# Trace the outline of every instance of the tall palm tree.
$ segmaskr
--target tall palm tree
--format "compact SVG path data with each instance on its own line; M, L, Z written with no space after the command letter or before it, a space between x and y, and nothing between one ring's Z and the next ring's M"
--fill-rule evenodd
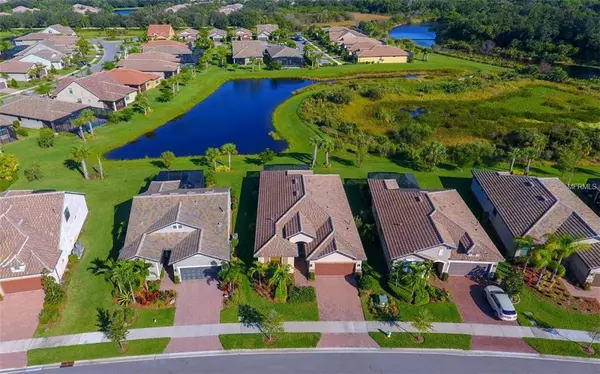
M206 159L211 162L213 163L213 169L216 170L217 166L216 162L218 158L221 154L221 151L217 148L211 148L213 147L206 149L205 155Z
M81 165L85 180L89 180L89 176L85 159L89 156L89 151L85 146L81 145L81 146L76 147L72 150L71 155L72 159Z
M312 164L312 169L315 166L317 157L318 150L319 148L322 144L323 139L322 138L317 136L314 136L309 139L309 143L313 148L314 146Z
M534 243L534 239L530 236L525 236L521 237L515 237L513 240L519 250L527 250L526 261L523 269L523 273L525 273L533 252Z
M536 270L540 270L539 273L538 279L536 283L536 288L540 284L543 278L544 273L548 265L552 262L554 246L551 243L550 245L546 244L546 245L536 248L532 256L535 260L535 266Z
M266 274L268 270L268 265L262 262L258 261L254 261L252 265L248 271L248 275L251 277L257 276L260 285L262 286L262 280Z
M334 141L330 138L324 138L321 143L321 147L325 153L325 166L329 167L330 166L329 161L329 153L334 150L335 146L335 145Z
M144 114L144 116L146 116L150 109L149 101L147 93L144 92L137 95L136 96L134 104L142 110Z
M74 123L75 125L80 127L80 131L85 123L86 124L87 124L90 130L92 137L95 137L94 132L92 124L92 122L96 121L96 118L93 111L89 109L84 109L80 114L75 120ZM84 141L85 141L85 137L84 137L82 132L81 131L81 135Z
M527 162L525 170L525 175L529 175L531 164L533 160L538 158L539 156L539 152L536 148L532 147L528 147L522 150L523 152L522 156L527 160Z
M136 287L139 288L146 285L146 280L150 275L150 270L149 270L152 265L143 260L140 259L133 261L132 270Z
M293 275L290 271L290 265L283 266L280 264L274 264L273 267L272 273L268 282L269 287L275 287L275 294L284 296L287 300L287 287L293 283Z
M563 260L568 257L577 252L583 251L589 249L591 245L578 242L578 240L572 236L567 234L561 235L555 235L551 237L548 241L550 246L554 247L553 251L556 256L559 256L557 261L558 265L562 264ZM554 280L556 276L560 266L556 266L554 270L552 275L551 280Z
M511 160L509 172L511 174L513 173L514 167L516 160L521 158L522 156L522 150L518 148L510 148L508 152L507 153L508 158Z
M230 287L228 288L229 296L232 296L234 292L236 284L239 283L239 279L241 274L241 260L236 257L231 257L231 261L223 263L218 275L224 285L229 285Z
M230 170L231 168L231 159L232 155L234 155L238 153L236 146L234 143L227 143L221 146L221 151L224 155L228 155L228 166Z

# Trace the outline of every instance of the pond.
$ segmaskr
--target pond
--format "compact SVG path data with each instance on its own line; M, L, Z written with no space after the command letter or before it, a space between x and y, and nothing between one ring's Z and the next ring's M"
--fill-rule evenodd
M123 15L127 15L131 13L135 12L139 9L137 8L118 8L113 10L113 12L116 14Z
M600 68L595 67L591 67L576 65L563 65L562 68L567 72L570 77L581 79L585 79L600 78Z
M312 84L310 80L280 79L261 79L259 80L244 80L230 81L224 84L210 96L179 117L131 142L106 154L107 159L137 159L147 157L159 157L163 151L170 150L177 156L203 155L208 147L218 147L229 142L236 144L239 154L257 154L269 148L277 152L285 151L287 144L284 140L276 140L268 134L273 130L272 115L276 107L292 96L293 91Z
M423 23L424 24L404 25L398 26L393 28L390 32L390 37L394 39L408 39L413 40L417 44L421 46L430 47L435 45L436 34L431 27L434 25L427 23Z

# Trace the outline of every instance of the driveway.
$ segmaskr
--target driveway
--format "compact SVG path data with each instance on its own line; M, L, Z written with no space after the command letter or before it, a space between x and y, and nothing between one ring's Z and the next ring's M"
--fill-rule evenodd
M220 322L220 313L223 302L222 292L218 287L218 282L215 280L192 280L185 281L173 287L178 293L176 304L175 325L211 324Z
M107 61L113 61L120 52L120 44L122 44L122 41L117 41L95 40L92 42L96 43L99 42L104 48L104 54L102 58L96 64L92 65L91 70L93 72L99 72L103 70L102 67L103 63Z
M321 321L363 321L364 317L361 306L359 294L354 276L318 276L313 283L316 291L319 313Z
M321 338L316 348L379 348L379 346L367 333L333 333L329 334L322 334Z
M528 353L535 353L537 352L522 339L516 338L488 337L481 336L472 336L472 350L505 352Z
M484 294L484 289L487 284L485 280L481 281L462 276L451 276L447 282L439 283L435 284L450 291L452 299L457 307L464 323L500 324L503 325L517 325L516 321L513 322L501 321L495 318L493 311Z
M38 316L42 309L44 294L43 290L32 291L9 294L4 295L4 299L0 304L0 341L15 340L32 338L38 325Z

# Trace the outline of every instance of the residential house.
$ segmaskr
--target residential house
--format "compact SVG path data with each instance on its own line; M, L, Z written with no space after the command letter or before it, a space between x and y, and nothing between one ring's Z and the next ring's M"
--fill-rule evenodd
M33 7L35 8L30 8L23 6L17 6L12 9L12 12L13 14L18 13L22 13L31 12L40 11L40 9Z
M171 25L149 25L148 27L147 34L148 40L169 40L174 39L175 33Z
M409 53L397 47L386 45L375 45L370 48L358 50L355 54L358 63L407 63L408 61Z
M190 6L192 4L186 3L188 4L180 4L174 5L165 9L165 12L170 12L177 13L177 12Z
M101 8L94 7L86 5L80 4L74 4L72 7L72 11L77 13L84 14L99 13L101 10Z
M368 183L372 199L372 209L387 265L391 269L393 264L399 262L411 262L429 260L433 262L439 274L481 276L494 274L498 262L503 261L503 257L456 190L429 191L412 188L401 188L396 179L369 179Z
M35 32L33 33L29 33L18 37L14 39L14 43L16 47L25 46L30 46L44 40L52 38L53 34L46 33L40 32Z
M260 41L256 40L244 40L240 41L234 40L232 43L232 57L233 63L240 65L246 65L250 63L253 59L262 59L266 48L264 43Z
M215 28L212 28L208 33L208 37L216 43L221 43L225 40L227 39L227 31Z
M252 31L249 30L244 28L237 28L233 30L232 29L232 34L236 40L242 41L243 40L252 40L253 36Z
M18 61L34 63L39 65L43 65L47 70L54 68L59 70L64 67L64 61L65 55L59 52L55 52L49 49L41 50L34 53L27 54L22 57L17 57Z
M383 45L382 42L375 39L369 38L356 38L345 44L345 48L352 53L356 53L362 50L370 49L374 46L379 45Z
M147 52L143 53L133 53L128 55L126 59L135 60L156 60L163 61L171 63L181 63L181 58L171 54L162 52Z
M156 40L154 41L150 41L142 46L142 53L154 52L165 53L173 55L178 57L181 62L193 62L193 54L191 49L184 43L179 42L171 40Z
M140 93L156 87L160 85L161 75L124 68L120 68L104 72L105 75L123 85L135 88Z
M54 55L62 55L62 57L70 57L73 52L74 45L56 45L52 42L55 38L44 40L31 45L22 50L15 54L15 58L24 57L31 54L38 54L40 51L46 57L47 52L50 52Z
M279 29L278 25L272 24L264 24L262 25L257 25L257 40L266 41L273 40L272 33L275 31Z
M202 188L191 185L183 180L152 181L147 191L133 198L124 246L119 253L119 258L124 260L141 259L152 265L149 279L159 279L162 268L173 269L173 274L184 282L190 280L215 278L222 262L230 260L231 199L229 188Z
M318 175L309 170L290 170L288 171L264 171L260 173L254 254L258 261L265 263L279 263L290 266L292 272L296 261L307 266L309 272L319 275L347 275L362 272L362 263L366 257L343 186L339 175Z
M161 60L135 59L126 58L128 59L120 60L117 64L117 68L124 68L131 69L143 72L150 73L160 76L161 79L166 79L172 76L180 73L180 63L173 63Z
M178 38L181 39L185 40L186 43L194 43L198 37L199 35L199 31L194 29L188 28L178 33Z
M278 61L283 67L304 67L304 58L302 53L298 49L287 47L288 46L276 45L278 46L267 47L267 53L270 59L274 61Z
M67 26L63 26L59 24L54 24L41 31L41 33L46 33L56 35L71 36L75 36L76 34L73 29Z
M75 78L71 77L61 80L52 94L56 101L61 101L73 103L81 103L94 108L103 109L109 111L116 111L125 108L133 103L137 94L138 89L121 84L119 80L109 76L105 71L80 78Z
M6 104L0 106L0 115L3 115L8 123L12 123L17 120L22 127L38 129L43 128L52 128L55 132L62 131L68 131L72 130L72 120L78 116L82 110L89 108L88 105L53 100L47 97L17 95L13 100Z
M85 223L88 212L85 196L81 193L60 191L54 192L47 191L12 190L0 192L0 295L42 289L41 276L43 271L48 271L49 275L60 281L66 269L68 259Z
M46 69L44 68L36 73L35 72L38 66L35 62L28 62L15 60L9 60L0 64L0 74L6 74L6 79L26 82L32 79L41 77L47 74Z
M223 14L228 15L229 15L234 12L238 11L243 8L243 4L237 3L233 4L231 4L221 7L218 11Z
M580 284L590 283L600 287L600 218L562 182L557 178L544 178L512 175L504 172L473 170L472 190L483 209L485 216L492 224L505 247L509 256L516 257L527 255L531 248L517 248L513 238L529 236L538 244L543 244L547 239L547 234L569 235L584 243L590 244L592 248L572 255L568 260L568 268Z
M330 41L338 44L342 44L346 40L353 38L365 38L369 36L355 30L350 29L346 27L331 27L328 31Z
M18 139L14 129L12 122L6 117L0 115L0 144L6 144Z

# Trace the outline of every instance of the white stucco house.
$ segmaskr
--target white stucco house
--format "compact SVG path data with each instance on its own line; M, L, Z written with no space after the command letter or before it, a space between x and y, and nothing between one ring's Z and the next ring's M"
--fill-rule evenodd
M6 75L6 79L10 81L10 80L14 79L16 81L26 82L35 78L41 77L47 74L46 68L41 69L37 74L32 74L38 66L36 62L19 61L15 59L0 63L0 74Z
M54 24L54 25L49 26L40 32L45 33L57 35L74 36L76 35L76 34L72 28L58 24Z
M159 279L163 267L183 281L216 277L222 262L230 260L230 239L231 201L229 188L198 188L198 185L190 185L186 180L178 178L174 180L152 181L147 191L133 198L132 206L124 246L120 251L119 258L124 260L141 259L152 265L148 280Z
M44 269L59 282L62 278L68 262L68 258L83 228L88 212L85 195L74 192L57 192L22 190L13 190L0 193L0 246L2 253L0 260L0 293L4 294L41 289L41 274Z
M59 101L84 104L96 108L116 111L133 104L138 93L137 89L120 83L120 81L111 77L105 72L101 72L80 78L75 78L69 77L61 80L51 95Z
M50 50L41 50L34 53L28 54L18 59L20 61L33 63L44 66L48 70L54 68L58 70L62 69L64 67L63 58L66 56L63 54L58 52L54 52Z

